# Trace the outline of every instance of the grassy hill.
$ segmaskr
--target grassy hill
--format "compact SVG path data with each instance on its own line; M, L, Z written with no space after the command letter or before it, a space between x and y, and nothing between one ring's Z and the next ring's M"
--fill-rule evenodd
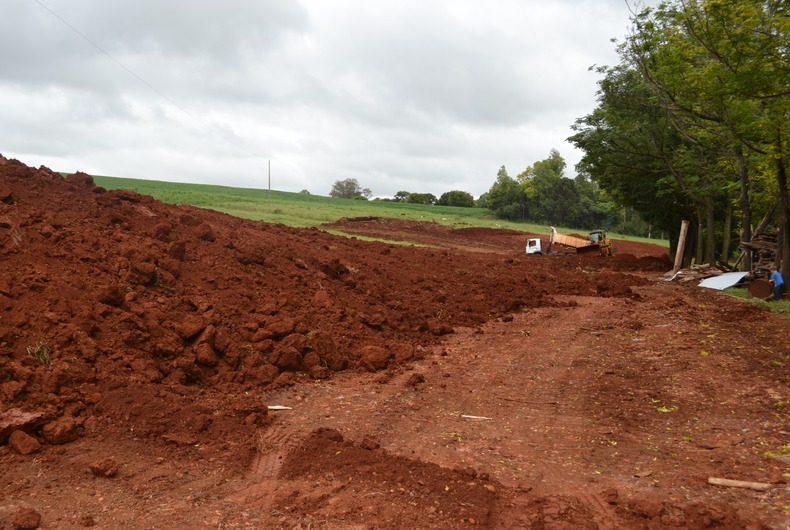
M423 205L392 202L343 199L299 193L199 184L193 184L99 176L94 176L95 183L108 189L124 189L151 196L163 202L175 204L187 204L216 210L239 217L297 227L312 227L333 222L341 218L374 216L440 223L451 226L502 228L548 235L550 228L544 225L525 223L515 223L498 219L488 209ZM666 244L665 241L612 234L613 238ZM595 227L580 228L562 228L567 232L583 233Z

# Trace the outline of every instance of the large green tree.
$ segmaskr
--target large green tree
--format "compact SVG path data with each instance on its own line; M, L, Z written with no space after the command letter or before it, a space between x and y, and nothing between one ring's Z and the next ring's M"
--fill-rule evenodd
M397 202L407 202L410 195L410 192L406 191L398 191L394 196L394 200Z
M772 187L779 197L780 227L785 238L789 237L787 213L787 185L786 178L790 83L788 64L789 20L787 1L721 0L683 0L663 3L654 13L643 13L636 18L635 31L624 48L624 54L639 70L652 87L656 98L685 140L686 154L692 153L694 162L705 161L696 181L679 183L696 204L705 204L707 236L713 240L714 202L724 193L725 212L730 213L732 202L739 203L744 242L750 239L752 195ZM729 234L721 233L726 247ZM706 255L710 256L711 240Z
M410 193L405 201L408 203L419 204L432 205L436 203L436 198L434 194L428 193Z
M458 190L453 190L442 194L436 203L438 205L464 207L473 207L475 202L473 197L470 193Z
M490 210L494 211L498 217L514 221L523 221L527 219L528 210L526 193L516 180L510 177L504 165L498 171L496 180L487 193L485 194L487 206Z
M621 65L598 70L606 75L600 85L599 106L592 114L577 121L572 141L586 151L581 166L615 198L630 201L646 216L660 216L668 205L658 200L653 206L634 188L637 182L660 198L674 197L678 207L671 211L684 217L696 217L705 237L704 260L714 261L715 238L721 239L721 257L728 258L733 210L739 210L744 242L749 240L753 203L766 210L765 192L772 188L779 198L780 224L787 239L787 147L789 110L788 55L788 5L786 0L680 0L663 2L656 10L646 10L633 17L633 32L620 48ZM613 174L629 167L625 175Z
M534 163L517 176L517 180L524 189L531 206L530 217L534 220L565 225L567 220L566 216L567 210L565 197L562 196L559 188L566 164L564 159L556 149L552 149L548 158Z
M370 189L361 187L357 179L353 178L347 178L349 179L335 181L329 194L330 197L353 199L356 198L369 198L373 195Z
M605 76L599 83L598 106L591 114L577 120L573 126L576 133L568 140L585 152L576 170L591 177L618 206L635 208L645 220L671 234L678 234L681 219L694 213L666 165L666 161L681 140L666 119L665 112L656 105L650 88L635 68L624 65L614 67L602 67L597 70Z

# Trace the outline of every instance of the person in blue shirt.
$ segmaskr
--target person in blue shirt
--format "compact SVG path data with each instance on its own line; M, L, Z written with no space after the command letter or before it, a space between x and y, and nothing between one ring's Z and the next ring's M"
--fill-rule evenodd
M771 266L771 272L770 281L773 286L774 298L776 300L782 300L784 292L785 284L784 280L781 274L775 266Z

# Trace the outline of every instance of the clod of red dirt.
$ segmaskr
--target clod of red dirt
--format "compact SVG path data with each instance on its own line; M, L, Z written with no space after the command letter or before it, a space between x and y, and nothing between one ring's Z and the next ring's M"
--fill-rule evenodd
M411 387L416 387L420 384L425 383L425 377L421 374L416 373L412 374L406 382L406 386Z
M36 452L41 448L41 444L35 438L20 430L17 430L12 433L8 440L8 445L20 455L27 455Z
M380 443L374 439L370 437L364 437L359 444L360 447L367 450L375 450L380 448Z
M24 431L31 431L39 428L43 425L52 420L54 416L54 411L50 408L44 410L34 411L25 411L18 408L9 408L0 413L0 443L6 442L11 434L15 431L19 430ZM18 385L9 385L15 387Z
M760 528L760 525L750 525L741 520L734 507L723 505L702 505L693 503L684 505L665 502L660 503L641 500L629 502L624 506L618 507L619 513L628 518L641 527L650 528L674 527L687 528Z
M41 436L47 443L55 445L68 443L77 439L81 432L81 420L67 415L59 418L43 426L41 430Z
M35 530L39 525L41 521L41 515L33 509L29 508L23 508L16 512L11 522L15 529L20 530Z
M119 469L119 465L114 457L108 457L98 461L94 462L89 465L89 469L95 476L108 478L113 477L116 475Z

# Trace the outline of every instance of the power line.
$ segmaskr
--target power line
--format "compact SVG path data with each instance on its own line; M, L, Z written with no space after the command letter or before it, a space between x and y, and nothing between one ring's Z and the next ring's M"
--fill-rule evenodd
M192 118L198 120L193 116L186 110L135 72L119 61L108 52L51 9L39 0L33 0L78 35L107 57L118 65L135 78L168 102Z
M239 149L254 157L260 156L260 153L255 153L247 149L243 146L231 142L226 138L213 131L209 125L188 111L131 69L118 60L107 51L92 40L77 28L55 12L40 0L33 0L39 5L66 26L96 49L107 57L155 93L196 122L206 129L212 134L218 136L226 142L231 143Z

